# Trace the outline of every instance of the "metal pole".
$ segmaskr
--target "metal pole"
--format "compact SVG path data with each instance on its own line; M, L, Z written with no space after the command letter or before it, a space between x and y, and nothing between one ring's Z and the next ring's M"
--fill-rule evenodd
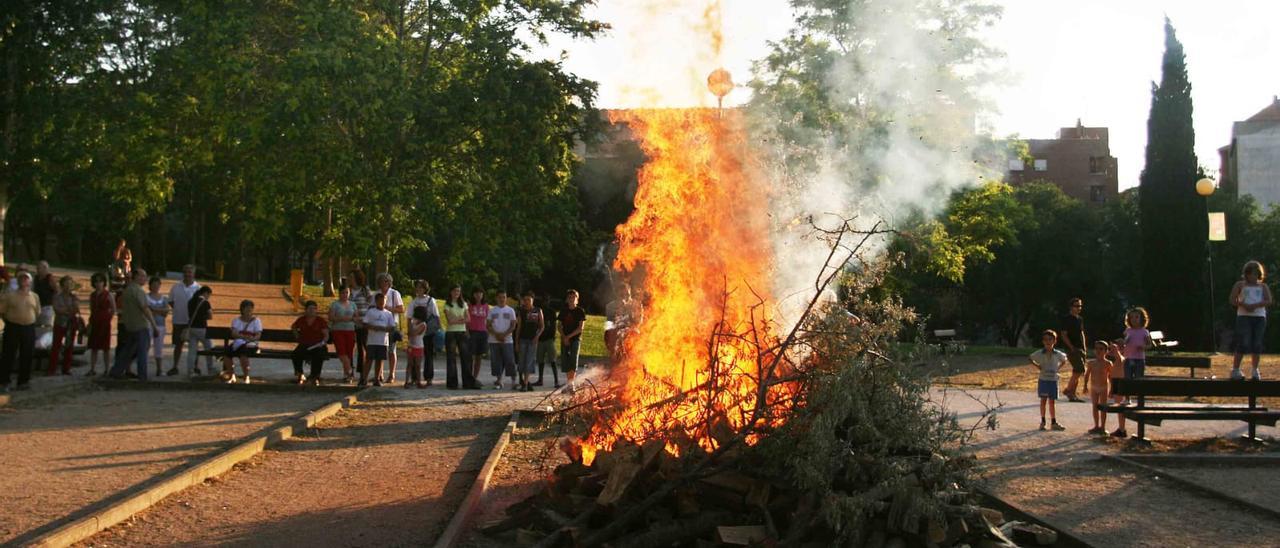
M1209 215L1208 197L1204 196L1206 228L1206 258L1208 285L1208 314L1209 322L1208 331L1209 339L1208 337L1209 352L1212 353L1216 352L1216 338L1214 335L1214 326L1216 319L1216 314L1214 310L1214 289L1212 255L1212 243L1209 237Z

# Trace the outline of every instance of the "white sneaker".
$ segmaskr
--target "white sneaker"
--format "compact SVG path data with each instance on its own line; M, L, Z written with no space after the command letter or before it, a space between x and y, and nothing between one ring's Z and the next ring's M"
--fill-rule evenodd
M1243 380L1244 376L1240 369L1234 369L1231 371L1230 378L1233 380Z
M1259 368L1254 368L1252 373L1251 378L1254 381L1261 381L1260 371Z
M228 384L236 384L236 376L233 374L229 376L225 382Z
M494 383L494 389L497 390L501 390L503 387L503 383L499 381Z
M246 374L243 378L243 384L247 384L246 385L250 384L250 377L247 375Z

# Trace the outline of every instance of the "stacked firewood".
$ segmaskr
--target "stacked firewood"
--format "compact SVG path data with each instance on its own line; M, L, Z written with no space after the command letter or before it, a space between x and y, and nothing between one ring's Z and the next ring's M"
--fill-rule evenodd
M805 493L770 478L756 476L728 451L717 462L703 460L691 466L690 459L679 459L665 450L663 443L655 440L642 446L624 445L598 455L590 467L577 460L557 467L547 484L536 495L510 506L503 521L483 529L485 536L523 546L617 547L710 546L820 546L846 545L878 547L934 546L970 546L979 547L1053 545L1058 538L1055 532L1035 525L1005 521L1000 511L963 503L974 497L956 495L957 504L951 505L945 515L904 524L892 518L896 499L911 496L932 496L920 482L914 482L919 493L905 493L900 489L886 490L882 499L885 509L865 524L853 543L823 518L825 501L813 493ZM565 446L571 457L577 456L571 442Z

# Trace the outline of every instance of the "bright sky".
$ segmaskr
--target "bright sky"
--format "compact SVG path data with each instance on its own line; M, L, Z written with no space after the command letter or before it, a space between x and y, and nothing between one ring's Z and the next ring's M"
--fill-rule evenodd
M1143 161L1151 81L1159 79L1163 40L1163 16L1169 15L1185 47L1192 84L1199 162L1215 171L1218 167L1217 148L1229 142L1232 122L1242 120L1270 104L1280 90L1280 12L1280 0L996 0L1005 6L1005 17L986 35L1007 54L1008 83L991 96L1000 111L991 122L998 135L1017 134L1025 138L1050 138L1080 117L1085 125L1110 127L1112 154L1119 159L1121 189L1136 185ZM723 44L718 56L707 43L707 30L698 28L706 0L601 0L593 16L614 25L610 35L594 42L553 41L551 51L565 51L567 69L599 82L601 107L706 105L713 99L703 92L705 75L721 64L740 82L747 81L751 62L767 53L767 41L783 37L792 23L787 0L722 0ZM661 98L644 91L663 88Z

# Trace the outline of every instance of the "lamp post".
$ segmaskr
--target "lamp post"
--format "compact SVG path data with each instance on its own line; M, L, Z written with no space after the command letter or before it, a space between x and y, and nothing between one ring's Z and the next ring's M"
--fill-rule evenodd
M722 112L723 104L723 99L735 86L732 80L731 74L726 70L722 68L717 68L709 74L707 81L707 85L710 92L717 97L718 105L718 109Z
M1203 197L1206 224L1205 243L1206 265L1208 285L1208 341L1210 353L1216 352L1216 338L1214 332L1215 315L1214 306L1214 288L1210 232L1211 228L1210 224L1208 200L1216 189L1214 181L1208 177L1198 180L1195 184L1196 193Z

